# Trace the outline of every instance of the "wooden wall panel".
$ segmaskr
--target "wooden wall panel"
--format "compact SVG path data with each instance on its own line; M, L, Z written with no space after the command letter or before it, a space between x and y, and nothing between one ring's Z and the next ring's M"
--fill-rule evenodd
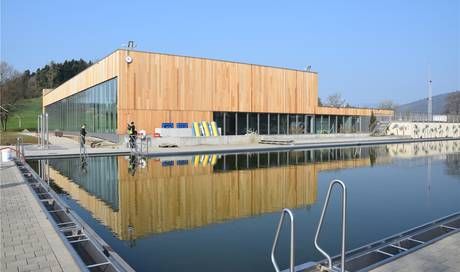
M264 112L266 111L265 102L267 97L262 95L261 76L262 78L262 68L258 66L252 66L251 73L252 80L251 81L251 101L252 105L251 106L252 112Z
M136 128L138 130L142 129L146 130L150 134L154 132L154 128L161 127L161 123L168 122L172 119L170 118L171 114L170 111L144 110L126 110L120 109L118 112L118 125L117 134L127 134L127 123L133 121L135 122Z
M309 101L306 101L307 95L299 92L302 89L297 87L297 71L285 70L284 73L284 88L280 90L282 91L281 95L285 97L285 104L284 108L286 112L293 113L298 113L300 104L306 103Z
M175 121L173 122L188 122L188 123L196 121L207 121L212 119L212 112L196 111L171 111L170 114L170 119Z
M120 51L116 51L105 58L97 62L61 85L52 91L46 93L43 97L43 106L48 105L89 88L95 85L113 78L119 76L119 63Z
M237 110L241 112L252 112L252 80L251 65L237 64L238 70L238 108Z
M232 111L238 111L239 105L239 83L238 85L239 76L238 67L242 64L232 63L227 63L227 69L228 87L230 95L230 105L229 109Z
M288 112L286 105L288 97L288 92L285 88L285 72L281 69L277 69L266 67L261 68L263 72L262 79L262 87L261 92L259 95L264 97L264 104L265 112Z
M171 110L178 110L178 102L179 84L183 82L184 79L180 77L180 71L182 71L185 64L185 58L183 57L160 55L160 88L159 95L157 98L160 102L158 105L158 109Z
M389 116L393 115L393 111L389 110L374 109L360 108L345 108L325 107L317 107L315 114L332 115L344 115L365 116L370 116L373 111L375 115L380 116Z
M119 132L125 133L126 120L132 119L143 124L149 122L148 130L152 130L163 122L181 122L185 120L198 121L187 116L196 116L212 119L211 111L228 111L315 114L350 115L370 115L372 110L377 115L392 115L393 111L317 107L318 87L318 75L314 73L263 66L197 58L133 51L128 52L134 62L128 64L124 60L128 54L127 50L118 50L52 91L43 96L43 104L47 105L114 77L118 77L118 124L121 125ZM173 113L179 111L183 111L183 114ZM151 113L143 112L150 109Z
M178 111L156 110L127 110L119 109L118 112L118 127L117 134L126 134L127 123L134 120L137 130L144 129L150 134L154 132L155 128L161 127L161 123L168 122L183 122L190 123L196 121L205 121L212 120L212 112L196 111Z
M307 78L307 94L312 96L307 100L309 100L311 109L313 109L312 112L314 112L318 106L318 76L317 74L313 74L309 73L311 74L307 74L303 75Z
M202 110L206 104L210 102L210 98L206 96L207 92L205 88L205 81L202 80L205 75L206 64L203 60L197 59L185 58L183 65L179 69L179 80L178 97L179 105L174 109L179 110Z

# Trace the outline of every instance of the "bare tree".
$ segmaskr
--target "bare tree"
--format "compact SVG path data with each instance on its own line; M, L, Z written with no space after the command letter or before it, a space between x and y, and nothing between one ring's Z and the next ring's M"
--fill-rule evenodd
M4 84L7 81L15 78L19 76L21 74L16 70L15 70L13 66L10 65L6 62L2 61L0 64L0 84Z
M448 95L447 102L445 108L445 112L448 114L452 114L459 115L460 113L460 91L455 91Z
M18 95L16 84L19 78L20 80L20 73L7 63L2 61L0 64L0 104L5 108L9 107L7 105L15 102Z
M392 110L396 108L398 106L393 100L389 99L385 99L385 100L380 101L377 107L380 109L388 109Z
M346 103L345 99L343 99L340 93L336 93L331 95L326 98L326 103L324 103L328 106L335 107L343 107L347 104Z

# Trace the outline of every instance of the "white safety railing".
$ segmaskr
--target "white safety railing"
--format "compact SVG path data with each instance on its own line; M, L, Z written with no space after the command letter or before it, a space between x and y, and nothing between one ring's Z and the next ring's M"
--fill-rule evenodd
M21 137L17 137L16 140L16 144L15 148L16 152L16 158L19 159L24 159L24 145L23 138Z
M331 191L336 184L342 187L342 224L341 259L341 266L340 271L343 272L345 271L345 256L346 234L346 219L347 197L347 193L345 184L340 180L333 180L330 184L327 193L325 201L320 218L315 236L314 242L316 249L322 253L326 257L328 261L328 265L327 269L330 271L337 271L337 269L333 267L331 258L329 254L328 254L319 246L318 241L319 235L321 231L323 225L324 217L326 211L329 203Z
M294 245L295 241L294 224L294 217L292 211L286 208L282 210L282 211L278 226L276 232L271 252L271 260L274 267L277 272L281 272L275 258L275 252L278 242L280 233L284 219L286 214L289 216L290 222L290 263L289 270L290 272L294 272L295 266L295 258Z
M40 148L44 149L49 147L49 134L48 117L48 113L43 113L37 116L37 134L38 144Z

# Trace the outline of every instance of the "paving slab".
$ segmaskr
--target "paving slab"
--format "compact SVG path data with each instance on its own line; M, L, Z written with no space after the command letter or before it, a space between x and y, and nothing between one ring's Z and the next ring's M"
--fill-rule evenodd
M434 243L388 263L370 271L374 272L412 271L429 272L456 272L460 271L460 232L442 239Z
M182 146L170 148L149 147L149 150L143 155L154 156L168 156L181 155L222 153L253 152L266 152L272 150L286 150L314 148L334 148L361 145L391 144L404 143L435 141L460 140L459 138L414 139L391 136L373 137L369 136L365 137L348 137L342 138L338 136L336 137L328 137L306 140L297 139L293 144L286 145L266 144L253 143L249 144L206 145L186 146ZM25 153L26 157L31 159L43 157L53 158L62 157L74 157L80 155L80 149L76 143L66 144L61 142L50 145L48 149L41 149L34 145L25 146ZM131 150L122 145L114 145L116 146L91 148L87 146L87 154L99 156L112 155L127 155L131 154ZM50 141L53 143L53 136Z
M48 271L81 271L80 268L47 217L14 162L0 162L0 271L35 271L39 270Z

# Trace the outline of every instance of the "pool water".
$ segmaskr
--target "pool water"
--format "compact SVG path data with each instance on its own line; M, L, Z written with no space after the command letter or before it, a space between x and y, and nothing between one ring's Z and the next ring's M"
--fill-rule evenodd
M460 210L460 141L429 142L334 149L300 150L274 152L153 158L115 156L90 158L82 162L79 158L49 160L50 175L64 201L82 217L95 231L137 271L273 271L270 259L270 252L281 209L290 207L295 215L296 241L296 264L324 258L314 249L313 240L329 181L340 178L348 188L347 249L352 249ZM340 197L338 189L333 194L326 216L320 243L330 254L338 254L340 246ZM289 255L288 227L284 227L281 234L277 256L280 267L287 268Z

